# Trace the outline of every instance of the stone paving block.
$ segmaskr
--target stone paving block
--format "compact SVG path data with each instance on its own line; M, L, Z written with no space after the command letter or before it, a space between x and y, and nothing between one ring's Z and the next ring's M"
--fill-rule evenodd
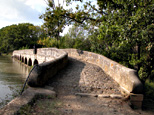
M133 109L142 109L142 101L134 101L132 102L131 102Z
M103 98L110 98L110 95L108 94L98 94L98 97Z
M130 101L143 101L143 94L136 94L130 93Z
M97 94L84 93L77 93L74 95L78 96L85 97L97 97Z
M134 109L141 109L142 108L143 94L136 94L130 93L130 102L132 105Z

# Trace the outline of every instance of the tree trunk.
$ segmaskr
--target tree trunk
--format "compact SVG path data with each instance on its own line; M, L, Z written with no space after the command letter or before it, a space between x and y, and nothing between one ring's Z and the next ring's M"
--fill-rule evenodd
M138 47L138 53L137 51L138 55L137 53L138 59L139 61L141 57L140 58L141 50L141 43L139 42L137 43ZM138 63L137 67L138 66L137 72L138 70L139 72L141 65L141 63Z

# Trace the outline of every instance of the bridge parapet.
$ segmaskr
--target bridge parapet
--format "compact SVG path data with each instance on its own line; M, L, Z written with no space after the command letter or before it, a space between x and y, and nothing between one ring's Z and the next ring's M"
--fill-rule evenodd
M143 86L137 75L137 74L136 70L131 69L124 66L106 57L105 56L90 52L86 51L83 51L75 49L62 49L68 53L68 56L75 57L75 58L84 60L91 63L95 64L99 66L110 76L116 81L117 81L123 90L127 93L139 93L139 94L143 92Z
M81 59L90 63L96 64L97 65L102 68L105 72L107 74L111 77L120 85L122 92L130 96L130 100L133 106L137 108L141 108L142 107L143 95L143 86L137 75L137 71L126 67L106 57L105 56L90 52L74 49L62 49L68 53L68 56L78 58L76 59Z
M60 50L58 52L58 49L54 48L38 48L37 50L37 54L34 54L34 49L17 50L16 49L13 53L13 56L17 58L26 64L30 63L28 62L32 62L31 64L28 64L31 66L37 64L37 63L33 63L36 62L37 61L38 63L38 64L39 64L53 60L56 58L61 56L60 52L59 54ZM25 61L26 59L27 61L27 62Z

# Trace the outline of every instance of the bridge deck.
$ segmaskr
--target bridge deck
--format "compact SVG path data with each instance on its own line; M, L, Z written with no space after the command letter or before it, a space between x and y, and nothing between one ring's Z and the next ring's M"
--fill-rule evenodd
M32 108L32 114L36 114L40 115L44 114L48 114L71 115L123 115L152 115L151 113L147 113L139 111L135 111L131 109L127 102L128 101L124 101L121 99L110 98L92 97L85 97L77 96L74 94L79 93L94 93L101 94L99 93L109 94L120 94L120 92L118 84L113 81L110 77L105 74L104 73L101 68L95 65L81 61L71 58L69 58L69 62L67 67L61 71L53 78L49 81L48 85L53 87L57 94L57 98L51 99L44 99L36 101L33 107ZM40 109L40 103L42 104L43 108L44 109ZM53 104L51 108L51 106L50 102L51 103Z
M48 85L53 87L57 94L57 98L53 100L44 100L41 102L49 101L53 102L57 101L62 103L62 106L58 108L54 108L61 113L58 114L67 115L107 115L120 114L129 115L131 114L136 115L140 114L131 109L126 102L123 102L122 99L105 98L87 97L76 96L75 94L78 93L94 93L101 94L99 93L108 94L120 94L120 89L117 83L113 81L113 79L106 75L101 68L95 65L77 60L72 58L69 58L69 62L67 67L65 69L61 71L52 79L50 80ZM40 99L35 105L33 109L37 111L37 103L40 103ZM45 112L45 110L44 109L41 113Z
M95 65L85 62L79 61L75 59L71 58L69 58L69 63L67 67L63 70L60 72L54 77L56 79L50 79L52 80L48 83L52 86L57 88L54 89L62 88L62 90L64 89L71 90L66 93L72 94L79 93L89 93L106 94L120 94L120 88L119 86L112 78L105 74L103 70L99 67Z

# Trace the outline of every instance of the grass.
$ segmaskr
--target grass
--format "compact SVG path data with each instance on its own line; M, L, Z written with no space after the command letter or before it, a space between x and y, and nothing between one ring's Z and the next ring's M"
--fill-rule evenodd
M146 98L150 98L150 99L154 100L154 82L149 80L146 80L145 85L145 96Z
M143 105L142 109L145 110L151 111L154 112L154 81L146 80L144 86L145 86L144 91L144 96Z
M62 103L56 99L51 98L53 99L51 99L47 97L48 98L40 98L42 97L38 98L35 102L24 106L18 111L17 115L35 115L33 114L40 115L60 115L59 110L58 112L58 107L59 109L62 105Z

